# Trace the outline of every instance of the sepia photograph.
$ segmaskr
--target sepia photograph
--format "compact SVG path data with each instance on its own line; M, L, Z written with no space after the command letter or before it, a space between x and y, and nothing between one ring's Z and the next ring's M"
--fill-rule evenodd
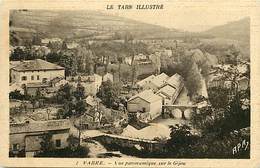
M161 20L158 15L155 22L153 18L137 17L129 17L124 14L91 10L67 10L15 9L9 11L9 157L80 158L166 158L197 159L201 158L218 159L250 159L250 17L246 15L221 16L217 13L211 15L211 19L206 22L197 20L197 24L190 20L184 21L188 17L192 18L193 13L172 16L172 20ZM201 19L206 13L196 13Z

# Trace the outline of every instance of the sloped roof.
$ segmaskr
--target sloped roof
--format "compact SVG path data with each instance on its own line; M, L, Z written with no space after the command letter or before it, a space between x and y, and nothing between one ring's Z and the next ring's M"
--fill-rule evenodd
M65 119L61 119L63 120L56 120L40 121L28 123L10 124L10 134L25 133L40 132L44 131L59 130L69 129L70 128L70 124L69 120Z
M175 74L169 78L166 82L167 84L171 85L171 86L176 88L177 89L180 85L183 80L181 76L180 75L176 73L177 74Z
M176 89L168 85L167 85L163 87L156 93L161 93L169 97L173 96L175 94L176 90Z
M141 86L141 87L145 85L147 83L148 83L156 77L153 75L151 75L146 78L138 82L137 81L137 85Z
M154 94L152 90L143 90L145 91L141 92L138 94L130 98L128 101L130 101L138 97L150 103L158 100L162 99L161 97L155 94Z
M21 61L18 63L15 64L17 65L11 68L17 71L25 71L42 70L62 70L65 68L60 66L59 65L48 62L41 59L34 59L36 60L31 60Z
M20 61L10 61L9 65L9 69L11 69L19 65L20 63Z
M169 76L164 73L160 73L162 74L156 76L153 80L151 80L152 83L158 87L161 87L164 83L169 77Z

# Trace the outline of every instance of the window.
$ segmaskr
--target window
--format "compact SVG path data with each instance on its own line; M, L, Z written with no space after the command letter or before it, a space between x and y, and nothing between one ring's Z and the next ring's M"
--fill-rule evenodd
M142 109L142 112L145 112L146 110L146 108L144 106Z
M40 80L40 78L38 74L37 76L37 80Z
M59 139L57 139L55 145L56 143L56 147L61 147L61 140Z
M13 144L12 147L13 151L18 151L19 149L19 144Z
M31 79L32 80L34 80L34 76L32 74Z
M22 76L22 79L21 77L22 81L26 81L27 79L27 77L26 76Z

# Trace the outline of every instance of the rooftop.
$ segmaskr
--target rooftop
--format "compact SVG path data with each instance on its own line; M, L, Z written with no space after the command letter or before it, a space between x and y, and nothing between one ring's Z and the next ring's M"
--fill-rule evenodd
M176 89L168 85L165 86L158 91L157 93L161 93L169 97L173 96L175 94L176 90Z
M156 76L153 80L150 81L158 87L161 87L164 83L169 77L169 76L164 73L160 73L162 74Z
M173 87L175 87L177 89L180 85L183 80L181 76L180 75L176 73L177 74L175 74L169 78L167 79L166 83L172 86Z
M48 62L41 59L36 59L34 60L19 61L14 62L12 61L10 62L11 68L17 71L27 71L44 70L64 70L64 67L59 66L59 65Z
M137 85L141 86L141 87L145 85L145 84L150 82L151 80L155 78L155 76L153 75L151 75L142 80L138 82L137 81Z
M57 130L61 130L68 129L70 128L70 124L69 120L65 119L61 119L63 120L56 120L40 121L28 123L22 123L14 124L10 124L10 134L26 133L39 132L48 131Z
M130 98L129 101L130 101L138 97L150 103L155 101L163 99L161 97L155 94L154 94L152 90L145 90L136 95Z

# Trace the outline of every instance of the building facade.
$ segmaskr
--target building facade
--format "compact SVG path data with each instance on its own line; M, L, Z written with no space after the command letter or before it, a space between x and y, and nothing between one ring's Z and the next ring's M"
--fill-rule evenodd
M136 113L138 119L143 122L148 122L152 120L161 115L162 109L162 98L159 96L155 94L154 94L152 90L146 90L134 96L128 100L127 107L128 112L132 113Z
M50 139L53 145L53 149L60 149L64 148L68 146L67 139L69 136L70 124L69 120L63 119L65 120L56 120L40 121L34 122L28 123L30 122L15 124L10 124L10 128L9 139L10 139L9 146L9 152L10 156L15 157L21 155L23 155L27 157L32 157L36 155L37 153L41 152L41 143L45 141L44 140L43 136L47 134L51 136Z
M45 83L53 79L58 77L63 78L65 78L65 68L55 64L39 59L34 59L36 60L19 61L15 66L11 67L10 71L11 79L10 83L15 83L21 85L25 85L25 86L30 83Z

